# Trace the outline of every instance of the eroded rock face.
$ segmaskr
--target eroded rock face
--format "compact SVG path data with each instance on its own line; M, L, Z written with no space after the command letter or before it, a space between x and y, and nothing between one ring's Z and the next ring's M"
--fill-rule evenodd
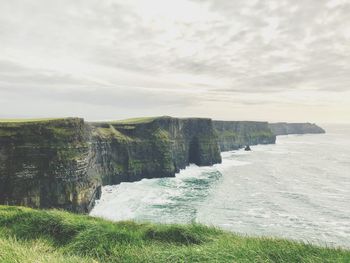
M21 205L39 208L60 208L76 212L89 212L94 205L96 199L100 197L102 185L136 181L146 178L172 177L181 169L192 163L203 166L221 163L220 149L224 151L237 149L249 145L275 143L276 136L271 131L266 122L216 121L203 118L193 118L183 119L167 117L157 117L116 122L94 123L85 123L83 119L77 118L69 118L43 121L21 122L0 122L0 204ZM321 132L320 127L308 124L283 124L271 125L277 134L307 132Z
M210 165L221 162L220 152L217 143L217 138L210 119L181 119L166 117L161 117L145 123L96 123L92 124L94 132L93 142L99 154L97 159L96 166L97 172L102 175L104 184L115 184L126 181L130 182L139 180L143 178L172 177L181 169L192 163L202 166L205 165Z
M136 123L131 122L121 123L84 123L83 119L74 118L46 121L10 123L0 123L0 204L23 205L38 208L60 208L78 212L87 212L91 210L95 201L100 196L102 184L115 184L126 181L130 182L148 178L175 176L176 172L192 163L199 165L209 165L221 162L221 158L216 135L210 119L181 119L166 117L162 117Z
M235 150L243 147L247 145L268 144L274 144L276 140L276 136L272 132L269 127L267 122L241 121L213 121L213 125L217 132L219 140L219 144L221 151L226 151Z
M298 134L314 134L325 133L325 130L315 124L311 123L289 123L281 122L279 123L271 123L270 122L269 127L275 135L279 135Z
M21 205L39 208L59 208L86 213L93 205L94 198L99 195L99 179L87 172L91 157L89 142L89 133L82 119L73 118L39 122L5 123L0 123L0 203L5 204Z

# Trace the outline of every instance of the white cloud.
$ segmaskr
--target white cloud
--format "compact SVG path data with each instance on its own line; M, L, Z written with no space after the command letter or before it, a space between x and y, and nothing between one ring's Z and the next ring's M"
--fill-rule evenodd
M333 0L282 1L274 0L235 1L221 0L152 0L148 1L138 0L125 1L117 0L81 0L77 1L61 0L46 1L42 0L3 0L0 4L0 91L2 116L25 115L55 116L68 115L81 115L89 119L120 118L144 114L190 116L206 116L223 119L241 119L294 120L293 109L304 109L306 113L299 120L321 121L334 120L341 121L350 114L350 22L347 18L350 8L349 1ZM324 114L325 108L329 112L334 112L334 118ZM284 118L275 112L283 108ZM347 113L339 115L340 111Z

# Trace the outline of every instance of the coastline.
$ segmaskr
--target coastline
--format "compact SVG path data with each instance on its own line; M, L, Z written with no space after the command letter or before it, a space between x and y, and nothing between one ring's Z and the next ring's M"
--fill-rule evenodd
M127 220L148 221L164 223L189 223L193 221L204 224L217 226L229 231L251 236L277 236L290 239L301 240L315 244L329 246L349 246L346 240L346 226L340 220L349 215L345 206L347 196L343 196L345 181L336 188L323 188L330 185L326 176L334 169L336 181L341 180L341 170L335 170L329 161L321 161L324 165L325 171L320 170L318 160L327 160L329 149L336 149L341 153L341 148L335 148L331 141L340 142L331 132L321 135L295 135L281 136L276 145L260 145L252 147L252 152L246 152L242 150L222 153L223 163L210 167L191 167L173 178L156 179L146 180L132 184L123 184L109 189L109 201L103 200L103 207L97 206L98 210L110 220ZM310 191L302 187L304 185L316 191ZM128 209L136 211L136 213L128 214ZM299 163L305 163L302 167ZM124 207L123 203L129 204ZM219 169L221 175L217 174ZM331 186L336 187L332 182Z

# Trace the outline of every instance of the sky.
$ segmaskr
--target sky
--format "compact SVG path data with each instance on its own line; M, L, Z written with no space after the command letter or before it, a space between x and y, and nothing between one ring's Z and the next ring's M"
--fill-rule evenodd
M244 120L332 122L350 122L350 0L146 0L0 0L0 118L51 117L80 116L88 120L108 120L142 116L208 117L225 120Z

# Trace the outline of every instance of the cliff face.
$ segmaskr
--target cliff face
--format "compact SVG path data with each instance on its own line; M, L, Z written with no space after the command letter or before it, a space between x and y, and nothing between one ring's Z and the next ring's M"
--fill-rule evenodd
M39 208L48 208L53 207L65 209L77 212L87 212L93 207L95 199L100 197L101 185L108 184L115 184L125 181L136 181L143 178L170 177L190 163L194 163L198 165L209 165L221 162L221 158L216 135L210 119L181 119L165 117L144 120L109 123L94 123L88 124L78 118L30 122L0 123L0 203L22 205Z
M38 208L60 208L77 212L89 212L93 206L95 201L100 197L102 185L136 181L146 178L167 177L172 177L181 169L192 163L202 166L210 165L221 162L220 150L224 151L236 149L249 145L275 143L276 135L295 133L319 133L325 131L314 124L293 124L281 123L268 125L267 122L217 121L203 118L191 118L183 119L166 117L135 119L116 122L85 123L83 119L75 118L20 122L0 122L0 204L23 205Z
M269 127L275 135L279 135L298 134L312 134L325 133L325 130L315 124L309 123L289 123L281 122L279 123L271 123L270 122Z
M276 140L276 136L272 132L269 127L267 122L238 121L213 121L214 127L218 135L218 140L221 151L226 151L233 150L241 148L246 145L267 144L274 144Z
M0 203L21 205L44 208L54 207L81 212L87 212L93 204L94 197L99 195L99 179L87 172L91 158L91 153L88 141L90 136L82 119L62 119L48 121L8 123L0 123Z
M181 119L166 117L163 117L139 123L135 122L117 123L93 123L93 143L98 153L96 165L97 172L102 175L104 184L116 184L125 181L136 181L144 178L167 177L175 176L175 173L184 168L190 163L194 163L198 165L210 165L221 162L220 152L217 143L217 138L210 119Z

